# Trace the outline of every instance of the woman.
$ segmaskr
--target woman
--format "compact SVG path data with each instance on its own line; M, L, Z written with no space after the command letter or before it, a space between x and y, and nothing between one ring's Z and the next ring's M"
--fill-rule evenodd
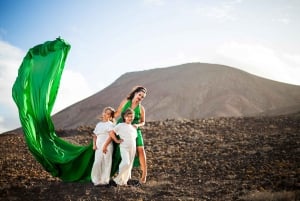
M128 94L127 98L122 101L119 106L115 114L115 117L117 117L128 108L130 108L134 110L135 116L134 114L134 119L132 122L133 126L137 129L137 133L136 144L138 156L139 163L142 171L142 175L140 181L142 183L146 183L147 171L146 156L144 148L144 144L142 135L140 127L144 125L145 123L145 110L143 106L141 104L142 100L146 97L147 89L141 86L137 86ZM122 122L122 118L120 118L118 122Z

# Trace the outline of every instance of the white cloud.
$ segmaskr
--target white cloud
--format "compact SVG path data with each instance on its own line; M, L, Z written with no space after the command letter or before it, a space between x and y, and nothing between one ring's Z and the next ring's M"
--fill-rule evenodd
M270 79L288 83L293 84L300 85L300 79L298 75L300 74L299 56L292 55L269 48L264 46L260 44L249 43L228 42L219 47L217 51L219 58L223 64L231 65L231 66L239 68L253 74L264 77ZM293 61L298 63L297 67L291 64Z
M73 71L65 68L65 69L62 75L60 86L55 104L54 103L53 114L65 108L70 105L79 101L95 93L90 87L87 82L83 75L78 72Z
M278 18L280 19L275 20L284 24L290 24L291 20L288 18Z
M279 22L281 24L287 25L291 24L292 20L292 18L290 14L288 13L291 12L290 8L284 8L286 7L282 8L275 14L273 15L275 15L272 19L272 21L277 22Z
M0 116L0 134L8 130L10 129L6 127L5 128L4 122L4 118Z
M221 7L216 7L210 8L208 12L207 11L207 16L216 18L222 20L235 20L235 17L231 14L232 10L232 7L227 5L225 5Z
M300 65L300 54L296 55L297 54L292 54L285 53L283 54L283 58L284 58L292 63L290 64L293 65L295 67L299 67Z
M16 78L19 66L20 66L24 53L23 51L7 43L0 40L0 89L1 93L0 100L0 133L4 132L10 129L14 129L20 125L18 115L17 108L12 98L12 86Z
M205 13L206 16L217 19L222 22L227 21L233 21L237 20L237 18L235 14L236 6L238 4L242 2L242 0L234 0L232 1L222 2L221 4L214 6L209 6L201 8L200 11L201 13Z
M21 50L9 44L2 41L0 41L0 89L1 93L0 104L6 104L10 106L10 107L14 105L11 98L11 92L12 86L15 80L17 75L18 69L22 61L23 55L24 57L24 52Z

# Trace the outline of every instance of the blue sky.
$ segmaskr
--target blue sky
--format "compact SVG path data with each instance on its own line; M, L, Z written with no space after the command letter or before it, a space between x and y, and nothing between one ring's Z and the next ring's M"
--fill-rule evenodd
M16 107L11 97L11 88L17 75L17 71L28 49L43 42L55 39L60 36L71 45L54 109L54 113L103 89L123 74L127 72L166 67L192 62L202 62L220 64L231 66L262 77L287 83L300 85L300 1L296 0L130 0L126 1L120 0L53 0L49 1L29 0L0 0L0 133L20 126Z

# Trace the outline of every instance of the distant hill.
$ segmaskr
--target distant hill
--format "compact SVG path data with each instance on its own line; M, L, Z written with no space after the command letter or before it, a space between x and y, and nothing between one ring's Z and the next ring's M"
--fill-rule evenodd
M192 63L177 66L127 73L123 75L110 85L97 93L79 102L72 105L53 116L53 119L56 129L69 129L76 128L82 125L94 125L98 121L96 118L102 111L105 106L110 106L117 108L122 99L126 97L133 87L137 85L142 85L146 87L148 91L147 97L144 99L143 104L146 110L146 120L185 119L192 119L214 117L273 115L287 114L300 111L300 86L282 83L262 78L231 67L220 65L200 63Z

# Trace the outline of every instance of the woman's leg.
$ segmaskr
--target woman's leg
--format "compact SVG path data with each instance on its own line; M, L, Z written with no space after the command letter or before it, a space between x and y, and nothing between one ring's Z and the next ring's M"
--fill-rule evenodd
M146 183L147 172L147 168L146 157L145 151L143 146L138 146L140 147L137 147L138 154L141 168L142 172L141 181L141 183Z

